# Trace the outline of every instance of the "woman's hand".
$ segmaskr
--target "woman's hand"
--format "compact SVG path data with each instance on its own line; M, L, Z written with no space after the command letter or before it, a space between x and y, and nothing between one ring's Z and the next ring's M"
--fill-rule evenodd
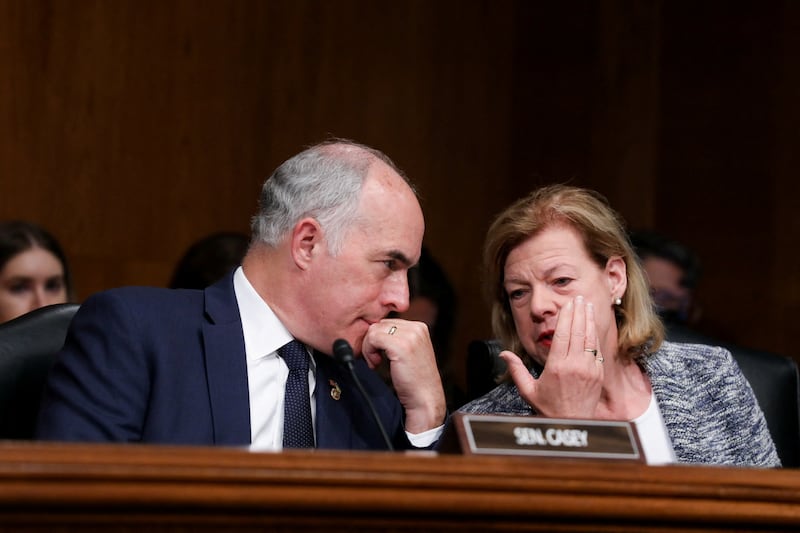
M508 365L510 374L522 397L543 416L554 418L572 418L589 419L594 418L596 408L600 398L604 376L603 357L600 351L596 330L593 305L584 301L583 297L579 296L574 301L570 301L560 311L545 367L539 379L534 379L518 356L509 351L503 351L500 355Z

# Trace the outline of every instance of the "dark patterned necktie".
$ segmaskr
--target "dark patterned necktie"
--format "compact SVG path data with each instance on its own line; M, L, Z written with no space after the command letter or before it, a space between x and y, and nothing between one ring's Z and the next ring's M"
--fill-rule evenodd
M285 392L283 446L285 448L314 448L314 439L310 405L309 386L308 382L309 356L305 346L298 341L293 340L279 349L278 353L285 361L289 369Z

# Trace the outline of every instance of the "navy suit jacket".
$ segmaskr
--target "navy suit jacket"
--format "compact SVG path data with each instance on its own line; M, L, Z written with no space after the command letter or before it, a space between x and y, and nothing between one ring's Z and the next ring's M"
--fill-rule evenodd
M114 289L93 295L83 303L72 322L64 345L50 374L38 420L37 439L66 441L97 441L211 445L248 445L251 439L247 372L242 325L233 288L233 278L230 274L204 291L133 287ZM387 449L381 434L349 372L328 356L316 353L316 436L318 449ZM411 448L403 427L404 412L395 395L360 358L355 363L356 370L397 450Z

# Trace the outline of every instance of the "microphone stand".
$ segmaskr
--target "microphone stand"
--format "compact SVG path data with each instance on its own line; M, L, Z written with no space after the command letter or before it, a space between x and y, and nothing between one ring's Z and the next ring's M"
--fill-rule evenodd
M337 339L333 345L333 355L336 360L347 367L357 387L363 396L372 415L379 429L389 451L394 451L394 448L383 425L370 397L368 395L356 373L353 362L355 358L352 348L346 340L342 339Z

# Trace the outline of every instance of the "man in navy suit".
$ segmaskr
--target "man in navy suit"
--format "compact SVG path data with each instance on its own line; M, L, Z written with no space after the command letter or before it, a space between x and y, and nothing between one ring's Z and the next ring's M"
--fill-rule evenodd
M283 449L284 397L289 370L279 349L294 339L305 345L310 362L308 378L314 447L336 449L386 449L385 441L350 373L329 356L335 339L347 339L357 355L354 367L396 449L425 448L436 444L446 416L444 396L427 327L422 323L384 317L409 307L407 272L419 259L424 229L423 215L413 187L388 158L377 150L342 139L313 146L283 163L263 185L258 212L252 221L253 239L241 266L204 291L133 287L108 290L88 298L74 318L63 349L49 378L38 423L38 437L45 440L134 442L212 445L249 445L254 449ZM388 358L394 392L371 370Z

